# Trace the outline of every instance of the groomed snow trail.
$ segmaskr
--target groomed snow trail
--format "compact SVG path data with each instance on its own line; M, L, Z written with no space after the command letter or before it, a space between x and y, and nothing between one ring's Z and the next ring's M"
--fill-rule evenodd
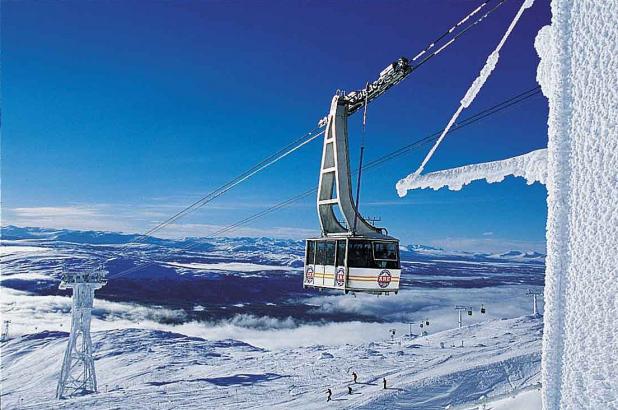
M92 333L100 393L61 401L53 399L59 363L68 335L61 332L45 332L14 339L3 346L2 375L3 390L2 408L15 408L22 398L24 409L54 408L123 409L156 408L169 409L220 408L324 408L326 404L326 388L333 389L333 400L329 405L336 408L398 408L443 409L445 405L472 402L482 395L502 393L536 383L539 378L542 319L529 317L486 322L415 339L407 337L358 345L327 346L319 345L309 347L268 351L234 340L212 341L161 331L130 329ZM357 385L352 383L351 372L356 371L359 377ZM381 380L387 378L387 390L382 389ZM347 393L347 385L353 386L353 395ZM466 347L450 347L460 344L462 339ZM446 348L440 348L440 342L445 342Z
M445 187L455 191L460 190L464 186L474 181L484 179L489 183L502 182L506 176L524 177L529 185L535 182L545 184L547 172L547 149L539 149L526 154L502 160L464 166L430 173L418 176L410 176L398 182L396 186L399 195L404 196L408 190L430 188L436 190Z

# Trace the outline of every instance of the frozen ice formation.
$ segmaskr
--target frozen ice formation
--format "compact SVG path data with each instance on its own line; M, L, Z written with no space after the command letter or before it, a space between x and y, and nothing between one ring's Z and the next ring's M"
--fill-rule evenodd
M538 33L535 45L541 59L537 72L537 79L549 101L547 173L548 206L544 328L542 374L542 400L544 409L618 409L618 279L618 103L618 2L599 0L551 0L552 22Z
M494 69L499 59L499 52L496 50L490 54L486 61L486 62L479 75L468 90L464 97L461 101L461 105L466 108L470 105L488 78L491 73Z
M526 154L502 160L463 166L456 168L439 171L417 176L412 174L398 182L396 186L399 196L405 196L408 190L430 188L436 190L445 187L455 191L459 190L465 185L477 180L485 179L488 183L501 182L507 176L524 177L529 185L535 182L545 184L547 173L547 149L539 149Z
M477 77L470 86L460 103L458 108L450 119L447 125L414 174L415 176L419 176L428 162L431 158L445 137L457 120L462 111L472 103L495 68L499 60L500 55L500 51L524 12L528 8L532 6L534 0L526 0L520 7L517 13L511 22L505 33L492 53L488 57L485 64Z

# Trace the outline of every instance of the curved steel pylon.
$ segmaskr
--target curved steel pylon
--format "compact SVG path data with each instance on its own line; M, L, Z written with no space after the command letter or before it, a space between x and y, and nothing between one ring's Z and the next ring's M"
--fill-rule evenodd
M365 220L359 213L353 199L349 161L348 134L348 110L346 98L336 94L332 100L330 111L327 119L322 156L317 202L318 213L323 236L331 234L370 235L382 235L383 229L375 227ZM340 210L343 221L338 219L335 212L335 206ZM353 231L354 225L357 228Z

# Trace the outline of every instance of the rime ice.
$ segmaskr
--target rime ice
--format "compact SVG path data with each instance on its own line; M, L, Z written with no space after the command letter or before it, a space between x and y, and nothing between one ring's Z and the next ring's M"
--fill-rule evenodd
M535 45L541 58L537 78L549 100L547 186L548 194L547 249L545 293L545 320L542 369L543 407L547 409L618 409L618 327L617 312L618 276L618 139L617 135L618 87L618 1L584 0L578 1L552 0L552 24L540 31Z
M411 175L399 181L396 186L399 196L405 196L408 190L429 188L437 190L445 186L454 191L460 190L464 186L476 180L485 179L488 183L501 182L507 176L524 177L529 185L537 181L545 185L547 170L547 149L539 149L526 154L503 160L470 165L426 174L418 176Z

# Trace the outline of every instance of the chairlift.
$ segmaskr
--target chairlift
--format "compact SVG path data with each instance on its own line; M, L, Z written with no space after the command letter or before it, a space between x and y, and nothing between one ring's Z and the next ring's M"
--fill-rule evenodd
M468 310L468 315L471 316L472 316L472 310Z
M428 327L429 324L429 322L427 319L425 323Z
M484 305L482 305L480 311L481 314L485 314L486 312L486 308L485 310Z

